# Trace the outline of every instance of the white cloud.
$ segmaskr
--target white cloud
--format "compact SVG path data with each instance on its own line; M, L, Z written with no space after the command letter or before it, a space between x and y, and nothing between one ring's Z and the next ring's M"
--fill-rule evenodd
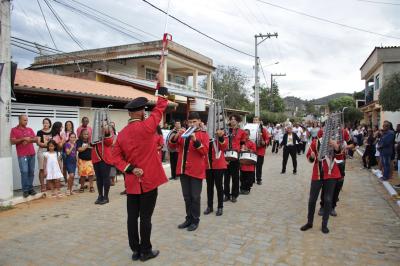
M259 54L264 66L279 60L279 65L265 67L268 84L270 72L285 72L287 76L276 79L283 95L290 95L310 99L336 92L352 92L363 88L363 83L360 79L359 68L376 45L396 45L398 41L340 27L295 14L251 0L207 0L202 1L190 0L183 1L171 0L170 13L206 33L245 52L254 54L254 34L278 31L279 37L268 40L259 46ZM339 22L384 34L400 36L400 19L398 15L400 7L395 6L375 5L353 0L323 1L301 0L267 0L273 3ZM162 38L166 16L140 0L121 0L115 1L97 0L79 0L86 4ZM254 81L253 59L230 50L192 31L170 18L168 28L175 41L212 58L215 65L222 64L236 66L249 76L249 80ZM68 11L54 2L50 1L63 19L86 48L97 48L136 42L135 40L112 30L98 23ZM12 13L12 35L50 45L50 40L36 1L17 0ZM57 44L61 50L69 51L77 50L77 45L72 42L41 1ZM33 58L32 54L13 48L13 58L20 62L20 66L26 67ZM167 0L149 0L154 4L166 10ZM153 37L141 34L140 38L153 41ZM264 83L264 78L260 72L260 80ZM71 4L75 4L69 0L61 0Z

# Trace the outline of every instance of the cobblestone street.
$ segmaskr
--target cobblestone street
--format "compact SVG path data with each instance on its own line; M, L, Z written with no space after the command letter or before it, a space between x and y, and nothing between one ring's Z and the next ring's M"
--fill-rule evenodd
M311 165L305 161L305 155L300 156L298 174L292 175L291 161L289 161L286 175L280 175L281 155L271 155L269 149L265 158L263 185L254 187L250 195L240 196L237 203L225 203L223 216L217 217L213 214L201 217L200 227L194 233L176 229L177 225L184 220L184 205L179 181L172 181L160 188L153 222L152 247L161 251L160 257L145 263L151 265L242 265L246 264L263 265L400 265L400 220L395 206L389 203L377 180L369 172L361 170L359 161L353 160L348 162L346 181L337 208L338 216L330 218L329 227L331 232L327 235L322 234L320 230L321 218L316 216L314 228L306 232L302 232L298 229L306 222L307 204L309 191ZM22 204L11 210L0 213L0 265L132 265L131 252L128 245L126 230L126 222L125 197L118 194L123 188L123 183L120 178L116 186L112 188L110 203L103 206L93 205L97 194L85 193L59 199L44 199ZM206 206L206 186L204 180L202 198L202 212Z

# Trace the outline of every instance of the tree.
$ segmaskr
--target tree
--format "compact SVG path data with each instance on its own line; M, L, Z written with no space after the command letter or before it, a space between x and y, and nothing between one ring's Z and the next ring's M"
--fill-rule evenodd
M310 101L306 101L305 105L306 109L306 114L308 115L319 116L320 114L319 110L316 110L315 105Z
M260 109L265 110L272 112L284 112L285 108L284 100L280 97L279 93L279 89L276 83L273 83L272 94L270 88L264 86L260 86L260 96L259 94L260 102Z
M328 103L329 111L332 112L340 111L345 107L355 107L355 102L352 96L343 96L338 98L330 100Z
M354 91L353 95L353 99L356 100L364 100L365 98L365 91L363 90L359 92Z
M219 65L213 74L212 77L214 93L214 98L223 99L227 95L225 99L225 107L243 110L250 110L251 105L248 96L248 92L245 87L246 83L248 82L247 78L238 68L229 66L225 66Z
M354 125L358 124L358 123L363 117L363 112L361 112L358 108L354 107L349 107L345 109L344 114L344 122L346 123L350 123Z
M392 75L386 80L385 84L382 88L379 95L379 104L383 106L382 107L383 111L390 111L394 112L400 110L400 72L399 72Z

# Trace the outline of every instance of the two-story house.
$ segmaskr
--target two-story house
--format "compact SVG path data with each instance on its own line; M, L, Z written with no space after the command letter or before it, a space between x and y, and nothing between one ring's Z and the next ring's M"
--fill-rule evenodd
M155 41L117 46L51 55L37 56L29 69L53 74L64 75L123 85L127 85L154 95L156 85L155 81L161 55L162 41ZM215 69L212 59L174 42L170 41L165 52L164 74L169 91L174 95L173 100L179 104L178 109L174 112L167 115L175 118L184 119L189 110L205 111L205 104L207 99L211 98L212 92L212 73ZM90 105L90 98L84 98L85 103Z
M379 94L386 81L392 74L400 72L400 47L375 47L375 48L361 67L361 79L365 81L365 105L359 109L364 113L364 122L368 125L382 127L383 121L387 120L391 122L396 126L396 124L400 123L400 112L385 112L379 104Z

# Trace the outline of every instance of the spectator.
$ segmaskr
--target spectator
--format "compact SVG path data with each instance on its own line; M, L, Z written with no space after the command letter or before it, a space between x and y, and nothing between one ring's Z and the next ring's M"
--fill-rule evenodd
M64 130L62 133L62 137L63 137L65 141L62 151L62 157L64 163L66 159L65 147L65 144L69 141L70 135L70 134L74 133L74 126L72 121L69 120L64 123ZM64 164L63 162L63 172L64 180L66 180L68 179L68 175L65 162Z
M73 189L72 189L74 181L75 173L77 164L76 155L77 157L76 140L76 134L72 132L72 133L69 134L69 141L64 145L64 149L65 155L66 155L64 164L68 175L68 183L67 196L72 195L73 193Z
M89 125L89 121L88 117L83 117L82 120L82 124L79 128L78 126L77 132L76 132L78 137L81 136L81 133L83 129L86 129L88 131L89 141L90 142L91 142L92 134L92 129Z
M395 139L395 147L397 156L397 160L399 163L400 157L400 152L399 154L400 144L400 124L397 124L396 128ZM398 163L397 165L397 170L399 174L400 172L400 168Z
M33 143L37 143L37 138L34 132L31 128L27 127L28 121L27 115L19 115L19 124L11 130L10 134L10 138L11 144L16 145L16 149L21 176L21 182L23 193L24 199L30 195L33 195L37 194L33 188L34 173L35 163L35 151Z
M62 123L58 121L54 123L51 130L52 138L55 141L56 145L56 150L62 157L62 161L65 160L64 147L64 145L66 141L64 132L62 131L63 127ZM63 175L63 176L65 183L67 183L67 179L66 175ZM63 168L63 164L61 168L62 170Z
M89 141L89 133L88 129L82 129L81 133L77 142L78 158L78 173L80 177L80 188L79 192L84 192L85 184L87 177L89 181L89 192L95 192L93 185L94 169L93 164L91 158L91 154L92 148Z
M386 181L390 178L391 164L391 158L393 153L394 145L394 133L390 128L390 124L388 121L384 121L383 126L383 133L381 139L379 140L378 147L380 153L382 166L383 166L383 176L381 179L382 181Z
M48 151L44 155L44 166L46 178L52 192L51 196L56 198L62 197L60 190L60 180L63 176L61 170L61 155L57 149L57 144L54 140L50 140L47 147Z
M367 138L365 143L366 147L362 158L363 160L364 169L365 168L369 169L372 167L371 166L375 165L375 138L371 129L369 129L368 132L368 138Z
M36 136L38 137L38 143L37 143L39 147L37 154L38 163L39 171L39 179L41 187L41 192L45 192L46 190L45 178L44 171L44 154L47 150L47 144L50 139L52 138L51 129L52 124L50 119L48 118L44 118L42 122L43 126L43 128L37 132Z
M382 171L382 166L380 157L380 153L378 149L378 144L380 140L381 136L381 134L380 130L376 130L374 134L375 141L374 146L375 144L375 157L378 165L378 169Z

